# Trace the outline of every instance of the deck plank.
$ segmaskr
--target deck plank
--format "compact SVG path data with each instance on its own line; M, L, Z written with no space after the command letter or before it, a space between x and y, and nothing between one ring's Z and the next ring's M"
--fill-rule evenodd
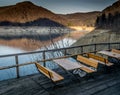
M61 82L63 83L59 84L64 86L60 87L59 86L53 89L52 90L53 85L50 84L49 79L44 76L45 75L39 74L30 76L22 77L23 78L9 80L3 81L0 82L0 95L75 95L73 94L78 95L120 95L120 73L120 69L118 66L117 71L119 73L114 72L109 74L106 74L102 73L95 76L95 79L89 78L90 79L86 78L81 79L80 78L81 82L77 81L71 81L69 77L65 79L65 83L64 81ZM63 75L64 75L64 77L68 75L69 74L60 71L59 73ZM43 83L43 81L49 82L47 83ZM47 88L43 89L45 88L43 87L49 87ZM111 94L108 94L108 90L109 92ZM70 80L69 82L67 81ZM61 70L60 68L59 70ZM46 86L43 86L44 85ZM117 93L119 94L116 94Z

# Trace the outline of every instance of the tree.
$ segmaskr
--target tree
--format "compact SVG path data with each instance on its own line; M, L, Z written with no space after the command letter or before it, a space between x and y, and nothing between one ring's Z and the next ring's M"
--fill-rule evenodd
M106 13L102 14L101 19L101 23L103 28L106 28L107 24L106 21L107 23L107 19L105 14Z
M113 24L113 19L114 19L112 14L110 13L109 12L107 19L107 26L111 28Z

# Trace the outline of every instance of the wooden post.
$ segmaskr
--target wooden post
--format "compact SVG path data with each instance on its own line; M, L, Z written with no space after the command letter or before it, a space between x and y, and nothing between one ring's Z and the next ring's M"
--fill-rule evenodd
M118 45L118 49L120 49L120 42Z
M66 53L67 53L66 49L64 49L64 55L66 58Z
M83 46L81 46L81 54L83 54Z
M108 44L108 48L110 51L111 47L111 44L109 42Z
M43 61L43 66L46 67L46 64L45 59L46 59L45 55L45 51L43 51L43 57L44 63Z
M96 44L94 44L94 48L95 54L97 50L96 51L97 47L96 49Z
M19 75L19 68L18 63L19 65L18 60L18 56L16 54L15 58L16 64L16 70L17 78L21 77Z

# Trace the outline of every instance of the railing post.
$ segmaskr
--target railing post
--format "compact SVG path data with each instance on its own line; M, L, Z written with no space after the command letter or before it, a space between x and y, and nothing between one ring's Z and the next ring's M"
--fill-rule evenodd
M117 49L120 49L120 43L116 43L117 47Z
M94 53L98 52L97 51L96 44L94 44Z
M16 64L16 70L17 78L21 77L19 75L19 68L18 63L19 65L18 60L18 56L16 54L15 58Z
M83 54L83 46L81 46L81 54Z
M109 42L108 44L108 48L110 51L111 47L111 44Z
M43 59L44 63L43 61L43 66L46 67L46 63L45 59L46 59L45 55L45 51L43 51Z
M65 48L64 51L64 56L66 57L67 50Z

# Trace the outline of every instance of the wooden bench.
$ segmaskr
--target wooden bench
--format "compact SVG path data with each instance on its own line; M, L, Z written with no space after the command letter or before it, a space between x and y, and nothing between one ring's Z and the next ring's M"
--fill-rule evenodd
M64 79L62 76L51 70L47 68L40 65L39 63L35 62L35 64L38 70L50 79L54 82L56 82Z
M120 54L120 50L114 49L113 49L110 51Z
M112 66L114 64L109 62L108 61L107 59L100 56L95 55L90 53L87 53L87 57L91 60L94 60L104 65L108 66Z
M59 66L68 71L71 70L80 69L88 73L91 73L96 71L91 68L82 64L77 62L73 62L69 60L66 58L62 59L60 59L52 60L59 65Z
M80 55L78 55L77 58L77 60L83 63L84 64L86 65L82 65L82 63L80 69L88 73L96 72L98 67L98 62L97 62L93 60L91 60L87 58ZM94 68L94 69L93 70L93 68Z

